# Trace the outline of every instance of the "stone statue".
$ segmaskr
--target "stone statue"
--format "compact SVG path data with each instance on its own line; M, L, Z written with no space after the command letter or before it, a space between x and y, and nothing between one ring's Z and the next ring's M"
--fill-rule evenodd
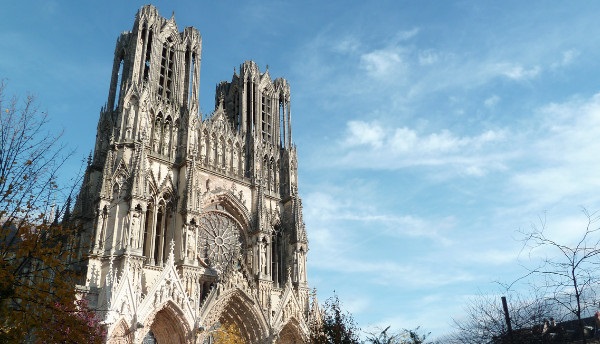
M139 247L140 225L140 213L136 211L131 215L130 231L131 235L130 243L132 248L137 248Z
M194 259L195 253L196 244L195 235L195 226L191 225L189 225L186 232L187 236L186 255L187 259L192 260Z
M262 267L261 268L263 272L263 273L267 274L267 243L263 241L260 247L261 247L261 263Z

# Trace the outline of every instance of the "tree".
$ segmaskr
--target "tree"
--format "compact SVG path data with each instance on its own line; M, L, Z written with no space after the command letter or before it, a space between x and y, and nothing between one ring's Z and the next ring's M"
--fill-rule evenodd
M396 344L400 343L400 334L388 334L390 327L389 326L377 333L369 333L367 338L366 343L375 344Z
M225 324L220 326L212 335L215 344L246 344L242 337L239 328L233 323L229 324Z
M360 342L358 336L359 330L351 314L342 310L341 302L336 294L326 301L321 312L321 316L311 322L310 344L356 344Z
M501 292L507 295L507 301L513 331L511 336L508 331L500 295L479 295L470 299L465 306L465 316L460 319L452 319L455 332L446 336L441 342L461 344L500 343L509 343L510 338L515 343L539 343L542 333L541 325L544 318L549 318L557 312L541 295L535 293L524 295L504 290Z
M22 102L16 97L6 99L5 84L1 81L0 86L0 310L0 342L76 343L80 342L99 343L104 341L104 330L77 291L75 286L80 277L73 267L78 261L73 248L77 238L77 229L68 223L69 201L72 190L60 188L57 181L60 169L70 155L60 141L61 134L53 135L47 131L48 116L39 111L33 97L29 96ZM61 208L55 206L56 202L64 202Z
M585 325L582 319L586 313L593 314L588 309L596 304L595 289L600 281L600 275L598 271L600 252L600 228L597 223L600 218L597 213L591 213L584 209L582 211L586 218L586 224L582 234L575 240L571 242L562 242L554 238L546 232L546 219L540 219L540 225L533 225L529 232L522 232L524 247L529 250L530 256L534 256L540 253L544 254L540 264L534 268L529 268L526 276L542 277L542 282L537 284L544 294L546 299L577 320L578 325L583 344L587 342L585 334Z
M384 329L377 333L369 333L365 343L374 344L427 344L426 340L430 333L424 334L420 334L420 327L411 330L405 329L398 333L388 333L390 326Z

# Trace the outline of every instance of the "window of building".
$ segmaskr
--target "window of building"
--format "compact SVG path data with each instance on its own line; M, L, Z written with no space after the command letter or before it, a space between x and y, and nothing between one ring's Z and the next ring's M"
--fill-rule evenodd
M261 100L262 100L261 110L262 114L261 122L262 136L263 141L271 141L272 134L272 127L271 129L272 123L271 102L270 98L263 95Z
M175 51L174 48L170 42L166 42L163 46L161 58L161 64L159 82L158 93L159 97L167 99L171 99L172 93L173 75L174 55Z

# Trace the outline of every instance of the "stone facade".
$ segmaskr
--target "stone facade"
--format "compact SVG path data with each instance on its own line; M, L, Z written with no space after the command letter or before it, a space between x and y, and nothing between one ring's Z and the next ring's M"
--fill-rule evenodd
M85 275L82 287L108 329L108 343L202 343L223 325L235 325L247 343L301 343L307 340L310 310L306 268L308 245L297 186L297 152L292 140L289 84L282 78L273 80L268 71L261 72L254 62L244 62L229 82L221 82L216 89L216 105L213 113L205 118L199 115L199 86L202 38L195 28L187 27L180 33L173 18L162 18L154 6L144 6L137 13L132 31L121 34L117 41L108 101L100 112L94 153L90 159L73 215L83 228L80 243Z

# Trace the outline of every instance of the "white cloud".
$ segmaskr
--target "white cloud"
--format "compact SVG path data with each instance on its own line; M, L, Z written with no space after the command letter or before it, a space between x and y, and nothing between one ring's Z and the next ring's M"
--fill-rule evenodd
M347 36L336 42L334 42L333 49L335 51L341 53L352 53L356 52L359 48L361 43L360 42L356 37L352 36Z
M376 79L391 80L395 77L402 74L406 74L408 67L407 63L404 60L402 48L393 47L391 48L377 50L363 54L360 59L361 65L366 71L369 76Z
M497 95L492 95L492 96L486 99L485 98L484 104L486 107L491 108L495 107L500 101L502 99Z
M317 245L328 246L340 231L342 238L350 236L354 234L364 240L364 232L354 233L343 228L349 227L364 228L378 228L378 231L369 235L370 239L381 236L392 238L399 238L416 237L427 238L436 243L443 245L449 245L452 241L444 232L453 228L455 224L454 219L450 217L431 219L426 219L408 214L391 214L387 213L379 207L371 204L368 187L363 187L355 183L351 189L344 187L328 191L326 186L322 191L310 193L305 197L307 205L304 209L307 219L315 222L315 228L311 233L312 240L316 241ZM354 241L351 246L359 245L361 242ZM376 198L381 201L381 196Z
M511 79L518 81L524 80L531 79L535 78L541 72L541 68L539 66L535 66L528 69L518 64L510 64L502 63L498 65L498 69L499 73Z
M436 52L430 49L425 50L421 51L418 54L418 61L419 65L425 66L435 64L440 58L439 53Z
M580 204L585 205L587 199L597 199L593 194L600 186L596 171L600 170L600 160L595 158L600 148L600 142L597 137L600 130L600 93L588 99L576 98L563 103L555 103L544 107L539 110L536 117L537 122L524 134L529 137L527 154L531 160L527 167L519 169L512 179L516 189L523 191L525 195L532 195L545 204L552 204L561 200L572 199L573 206Z
M553 63L551 66L554 69L568 66L572 64L576 58L580 55L579 51L578 51L574 49L570 49L562 52L561 60Z
M310 269L326 270L333 271L337 273L357 275L360 274L370 284L376 284L390 286L399 286L410 289L421 288L435 288L458 283L462 283L474 280L477 277L465 269L459 269L448 267L441 269L441 266L428 264L417 264L413 262L402 263L394 260L362 259L353 255L334 255L328 254L327 257L316 257L317 264L311 265ZM311 262L314 257L311 257Z
M375 147L379 147L383 144L383 140L385 135L383 128L377 124L373 125L360 121L351 121L347 123L348 135L345 141L345 145L352 146L369 145Z
M407 127L394 128L389 126L385 126L376 121L369 122L361 121L349 121L347 125L345 137L341 139L339 148L342 152L335 152L342 159L326 159L333 163L357 168L394 169L415 166L427 166L456 165L461 167L462 173L480 175L491 168L496 169L502 167L504 157L497 155L491 158L488 152L484 152L485 148L493 144L502 143L506 138L506 133L502 130L488 130L475 136L459 136L446 129L436 133L422 134L415 130Z
M398 42L408 40L416 36L419 32L420 31L419 28L412 28L414 29L403 31L399 31L396 35L396 37L395 37Z

